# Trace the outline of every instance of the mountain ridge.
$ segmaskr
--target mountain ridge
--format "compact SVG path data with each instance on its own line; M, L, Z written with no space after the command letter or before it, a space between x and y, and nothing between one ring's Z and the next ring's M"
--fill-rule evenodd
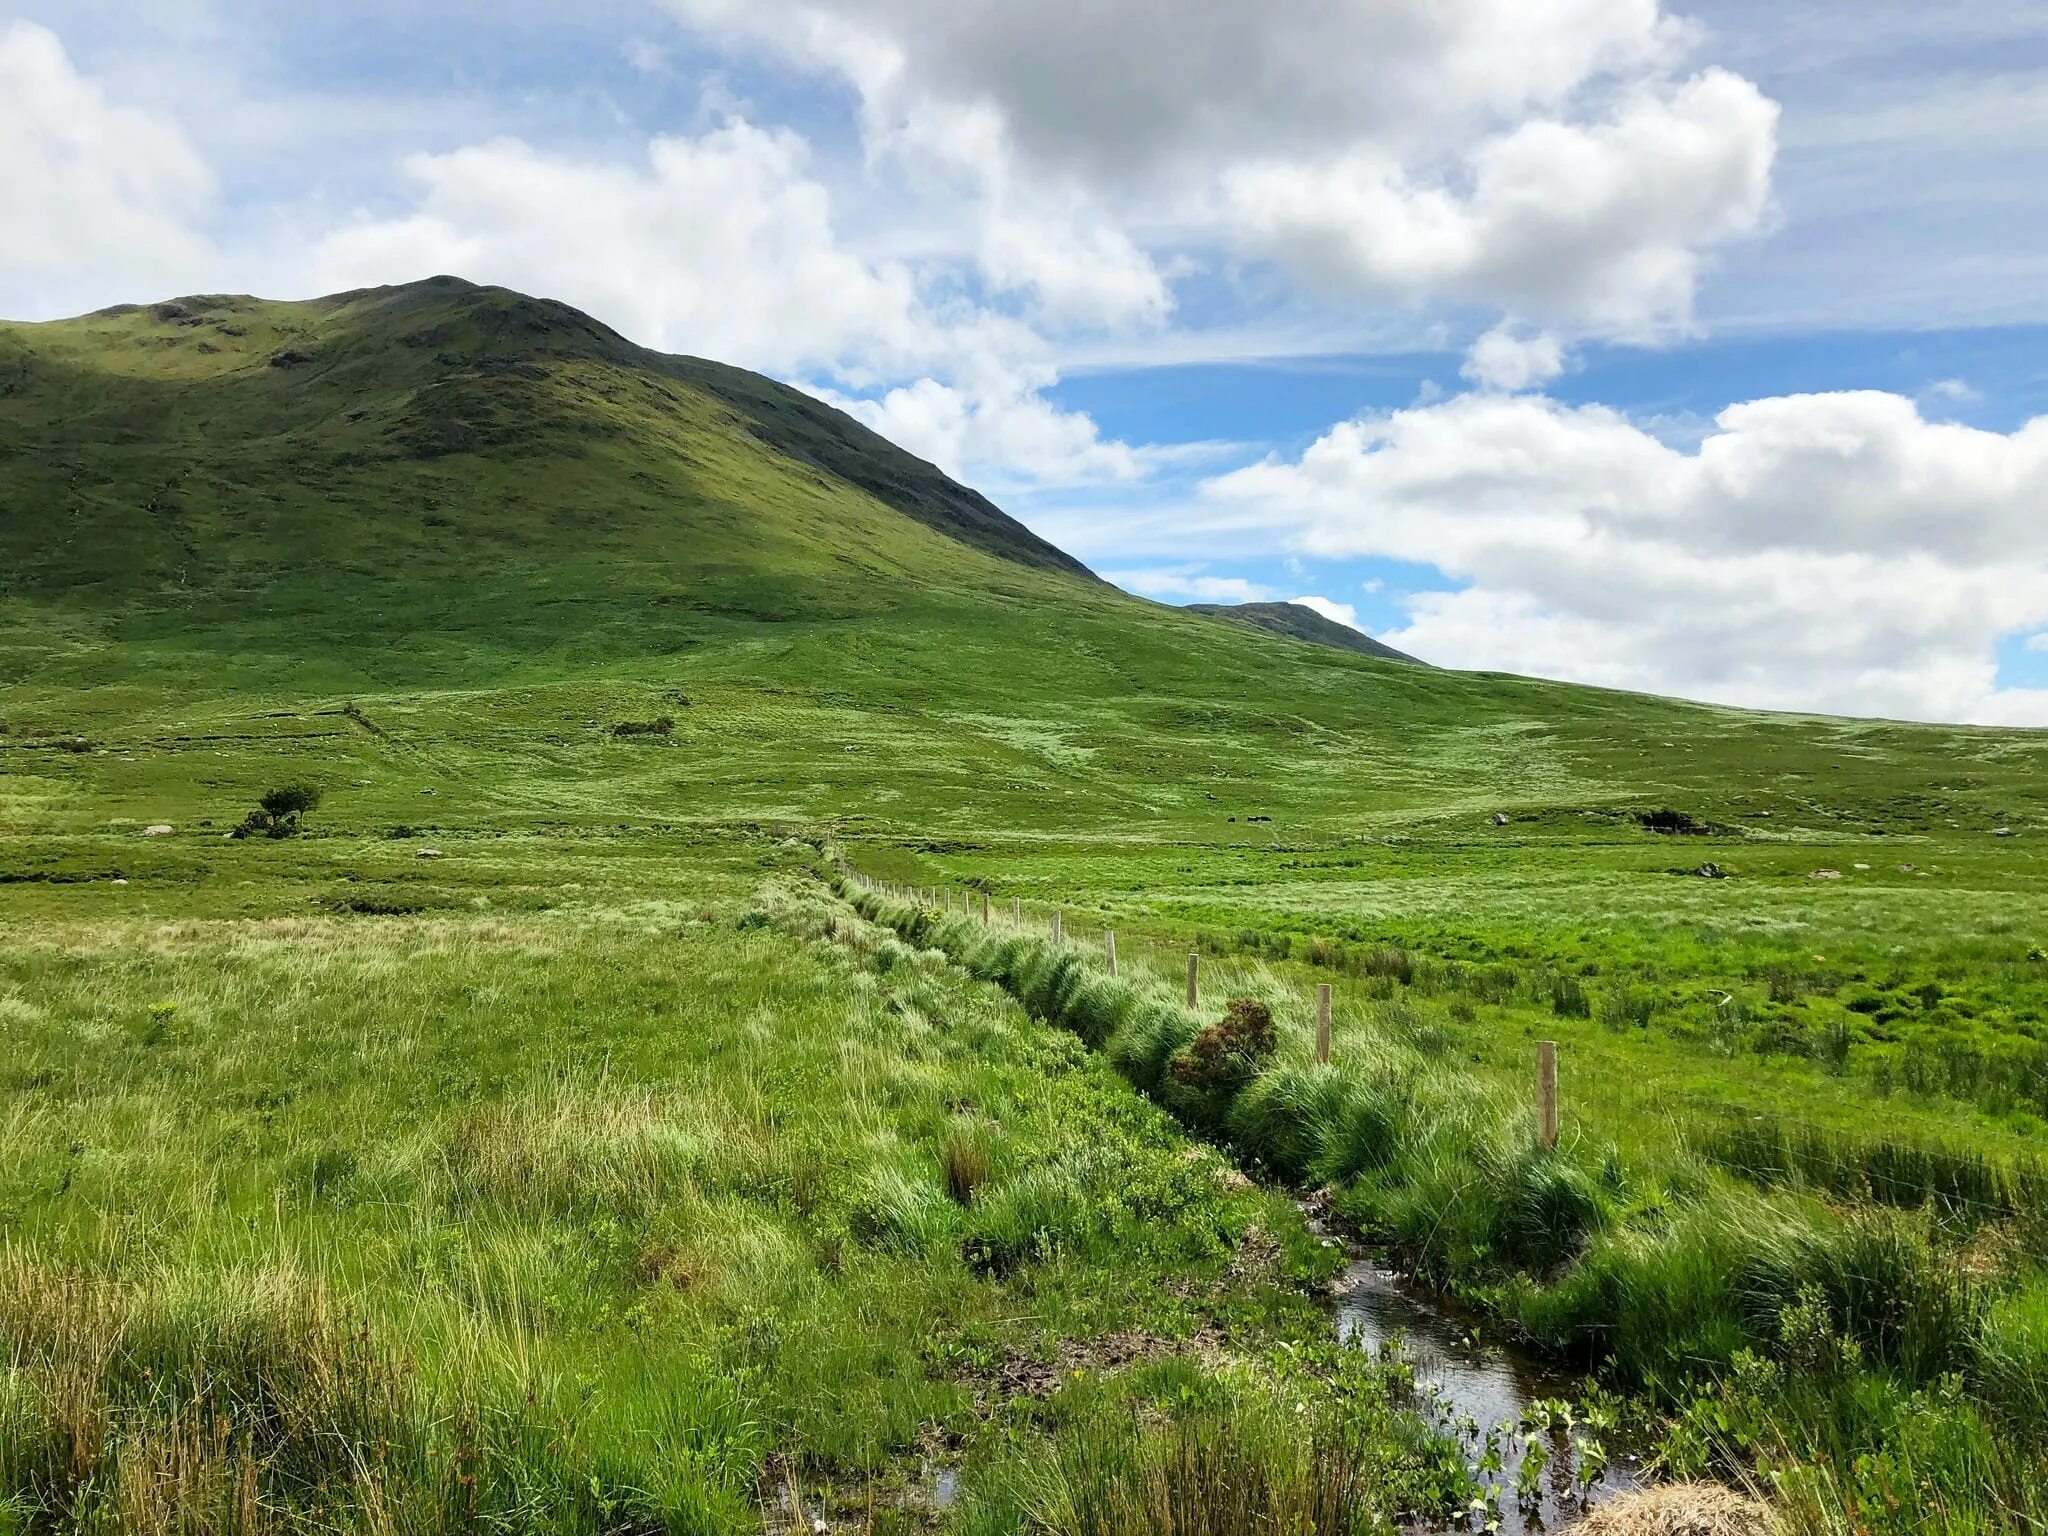
M1246 625L1295 640L1417 666L1429 668L1432 664L1392 647L1363 632L1330 619L1314 609L1297 602L1273 601L1235 604L1188 604L1189 611Z

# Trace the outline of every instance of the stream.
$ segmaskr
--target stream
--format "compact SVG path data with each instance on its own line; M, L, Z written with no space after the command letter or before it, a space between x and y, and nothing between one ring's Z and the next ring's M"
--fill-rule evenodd
M1348 1243L1351 1261L1331 1290L1338 1341L1408 1365L1413 1373L1414 1405L1434 1427L1460 1438L1489 1507L1450 1527L1522 1536L1561 1531L1576 1522L1590 1505L1638 1486L1634 1457L1612 1429L1597 1430L1574 1418L1572 1407L1584 1379L1499 1342L1485 1342L1482 1320L1429 1293ZM1313 1228L1328 1235L1323 1222L1310 1215Z

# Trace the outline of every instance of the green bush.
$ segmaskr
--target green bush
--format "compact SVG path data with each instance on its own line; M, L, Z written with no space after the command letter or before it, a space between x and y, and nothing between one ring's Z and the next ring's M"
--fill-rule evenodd
M260 835L275 839L291 836L300 830L301 819L319 806L323 792L316 786L304 783L284 786L267 791L260 799L258 808L250 813L231 835L237 838Z

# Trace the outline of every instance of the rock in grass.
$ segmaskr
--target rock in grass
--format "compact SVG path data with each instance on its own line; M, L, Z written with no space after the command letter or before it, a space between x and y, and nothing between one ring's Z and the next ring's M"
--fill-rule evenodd
M174 831L174 827L170 824L152 824L143 829L142 835L152 837L171 835Z
M1768 1507L1759 1501L1711 1483L1680 1483L1619 1496L1596 1509L1572 1529L1574 1536L1773 1536L1778 1528Z
M416 858L423 859L439 859L445 856L442 851L434 848L423 848L416 851Z

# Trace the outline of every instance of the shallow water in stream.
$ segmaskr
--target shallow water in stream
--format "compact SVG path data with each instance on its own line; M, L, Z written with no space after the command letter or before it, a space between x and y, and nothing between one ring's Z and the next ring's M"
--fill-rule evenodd
M1356 1257L1332 1288L1339 1342L1402 1359L1412 1368L1417 1406L1437 1427L1460 1436L1489 1504L1461 1521L1417 1528L1492 1530L1511 1536L1560 1531L1575 1523L1589 1506L1638 1485L1632 1457L1612 1433L1598 1433L1565 1418L1561 1407L1575 1400L1583 1381L1502 1344L1481 1341L1478 1322L1367 1257Z

